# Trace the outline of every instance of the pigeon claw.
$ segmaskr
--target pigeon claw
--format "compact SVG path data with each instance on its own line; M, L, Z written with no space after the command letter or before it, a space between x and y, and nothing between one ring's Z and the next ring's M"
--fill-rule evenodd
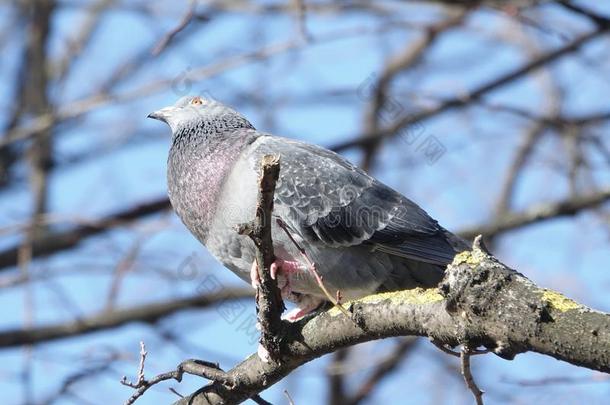
M276 280L277 274L281 269L281 264L278 264L278 260L277 259L271 264L270 269L270 274L272 279Z
M254 260L251 266L250 272L250 276L251 286L256 290L260 284L260 278L258 272L258 268L256 260Z
M270 269L272 278L275 279L278 271L282 271L285 275L295 273L302 271L301 264L297 261L289 261L281 259L276 258L272 265Z
M285 260L276 258L270 267L270 272L271 278L277 281L277 285L280 290L282 298L296 303L298 307L282 315L282 319L292 322L296 322L317 309L324 301L323 299L309 295L302 294L292 291L291 280L293 275L304 271L302 265L297 261ZM255 261L251 264L250 277L252 288L257 289L260 285L260 280L257 262ZM259 357L264 361L269 356L264 353L264 348L259 347Z
M284 290L290 286L290 275L302 271L300 263L296 261L287 261L282 259L276 258L270 267L270 272L271 278L278 281L278 286L282 291L284 299L290 294L291 290L289 288L286 292L284 297ZM260 279L258 271L258 266L256 260L254 260L251 266L250 275L251 286L256 290L260 284ZM284 276L280 279L278 279L279 276Z

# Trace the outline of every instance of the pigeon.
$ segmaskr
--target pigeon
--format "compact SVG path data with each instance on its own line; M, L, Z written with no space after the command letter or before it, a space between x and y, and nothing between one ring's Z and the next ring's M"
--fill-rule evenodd
M283 298L296 303L296 308L284 317L290 320L298 320L328 300L313 272L318 273L326 290L347 300L357 299L372 293L422 287L434 287L442 280L445 268L458 252L469 249L468 244L442 227L414 202L371 176L338 154L319 146L258 131L242 114L218 101L197 96L184 96L172 106L163 108L147 116L170 125L172 136L167 166L168 193L171 205L186 227L224 266L255 287L259 281L255 258L256 247L249 237L238 233L236 227L254 219L261 159L266 155L280 155L280 174L275 189L272 228L273 247L276 258L271 268L272 277L276 279Z

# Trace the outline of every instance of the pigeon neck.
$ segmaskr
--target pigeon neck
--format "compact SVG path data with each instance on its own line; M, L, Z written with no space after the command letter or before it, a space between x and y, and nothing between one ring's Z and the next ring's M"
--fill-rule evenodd
M228 114L212 114L201 117L200 115L195 122L191 121L181 121L173 130L173 143L182 142L185 137L190 141L195 141L205 139L205 143L214 139L212 138L222 137L225 133L234 131L240 129L254 129L254 126L244 117L236 113ZM189 139L194 136L200 139Z
M256 132L252 130L244 130L216 132L206 131L201 128L193 129L175 134L168 161L168 190L171 203L179 216L188 228L193 230L200 241L205 242L211 221L215 213L216 206L215 202L229 173L244 147L256 140Z

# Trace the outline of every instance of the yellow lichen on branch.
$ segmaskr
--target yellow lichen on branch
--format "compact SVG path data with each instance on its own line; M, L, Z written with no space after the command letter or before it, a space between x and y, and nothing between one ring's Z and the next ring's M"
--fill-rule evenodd
M461 264L465 263L469 265L474 266L478 265L480 263L480 259L474 255L472 251L463 251L455 256L451 265L455 266L459 266Z
M565 312L569 310L583 308L583 306L559 293L555 291L544 289L542 293L542 300L547 302L552 308L560 311Z
M348 309L353 303L372 304L377 304L383 301L389 300L396 303L406 303L420 305L428 304L441 301L445 298L440 293L437 288L430 288L426 289L418 287L413 289L381 293L370 295L355 301L350 301L343 304ZM340 310L335 307L329 310L328 313L331 316L335 316L341 314Z

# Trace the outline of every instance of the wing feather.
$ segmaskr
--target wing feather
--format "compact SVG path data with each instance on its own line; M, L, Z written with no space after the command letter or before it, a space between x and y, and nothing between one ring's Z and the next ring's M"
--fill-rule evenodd
M279 137L263 136L257 142L256 155L260 157L266 154L279 153L281 160L280 178L276 186L275 211L289 226L309 243L320 243L334 247L365 245L392 255L434 264L445 265L451 261L456 252L454 236L444 229L419 206L399 193L381 183L334 152L312 145Z

